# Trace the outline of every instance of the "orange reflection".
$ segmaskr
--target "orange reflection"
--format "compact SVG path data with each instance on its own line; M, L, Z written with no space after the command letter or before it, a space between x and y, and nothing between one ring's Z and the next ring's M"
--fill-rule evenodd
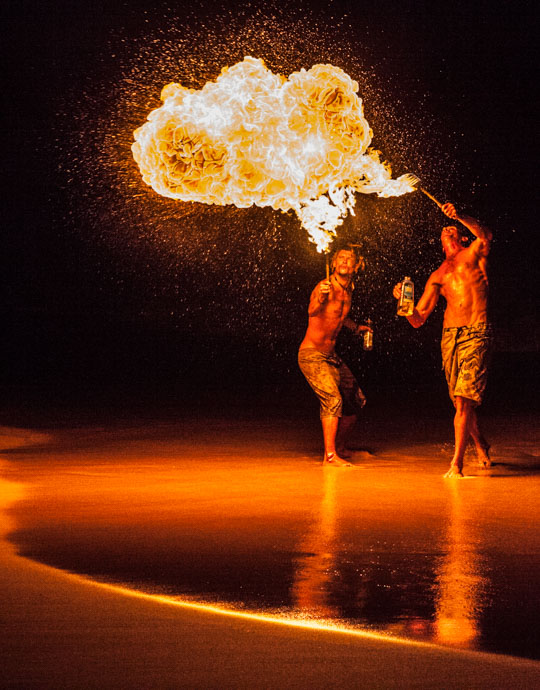
M24 488L22 484L6 480L0 477L0 539L3 539L15 526L15 520L11 517L7 513L3 508L9 507L24 496ZM7 541L2 541L2 550L8 550L15 553L15 547ZM4 463L1 463L0 469L4 469Z
M435 630L435 641L446 644L473 647L479 633L479 620L481 596L484 580L480 572L479 558L475 548L476 537L475 532L476 521L470 506L466 505L465 486L460 481L446 483L450 494L450 516L448 528L448 551L442 562L437 576L438 592L436 599Z
M239 611L221 606L182 600L178 597L147 593L119 585L103 583L70 572L66 572L40 563L33 563L32 572L36 573L36 568L50 575L54 573L60 585L69 584L107 591L135 599L149 601L163 605L251 621L257 621L291 627L339 633L353 637L403 645L421 647L429 647L430 645L375 632L353 629L328 621L302 620L286 616L260 614L249 611ZM24 576L29 560L16 554L16 550L13 545L5 540L5 536L14 526L14 522L6 512L25 495L25 485L5 480L0 475L0 567L5 577L7 563L11 570L15 564ZM32 613L31 606L28 610L29 621ZM0 471L5 468L0 464ZM26 605L23 600L21 607Z
M335 562L336 540L336 485L338 469L330 467L323 467L323 495L318 518L300 546L301 555L296 562L297 566L292 586L292 598L295 606L302 612L318 618L339 618L338 609L329 603L329 593Z

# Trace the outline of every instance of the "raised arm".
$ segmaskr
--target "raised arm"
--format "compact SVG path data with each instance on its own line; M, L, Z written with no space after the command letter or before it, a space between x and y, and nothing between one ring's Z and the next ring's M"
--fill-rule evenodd
M438 301L440 295L441 285L437 280L437 270L430 277L427 282L423 293L413 311L412 316L405 316L409 322L413 327L417 328L423 325L435 307ZM401 289L401 282L394 287L393 296L399 300Z
M314 289L311 295L308 310L309 317L315 316L323 311L328 300L331 287L331 284L329 280L323 280Z
M454 220L457 220L469 230L474 235L476 239L473 243L477 252L482 255L487 256L490 250L490 244L493 236L491 230L484 226L477 220L471 217L464 215L459 215L456 210L453 204L447 203L440 208L446 216Z

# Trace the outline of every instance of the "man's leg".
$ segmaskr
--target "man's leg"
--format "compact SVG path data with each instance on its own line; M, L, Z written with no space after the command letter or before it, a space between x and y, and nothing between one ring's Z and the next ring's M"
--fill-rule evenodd
M491 460L489 454L490 445L484 437L479 427L476 411L473 407L472 412L470 426L470 434L474 442L479 463L482 467L487 468L491 467Z
M340 421L340 417L330 416L330 417L321 417L325 453L324 454L324 462L327 463L339 466L351 466L348 462L339 456L336 450L336 438Z
M343 413L339 423L337 435L337 449L339 454L343 457L350 457L351 453L347 451L347 443L357 420L357 411L361 409L365 404L366 400L355 377L346 363L342 361L339 371L340 377L339 388L343 401Z
M481 401L486 385L490 350L492 338L489 326L481 326L459 329L451 359L446 359L445 370L450 391L453 391L456 406L455 427L456 448L449 475L460 474L463 466L463 457L468 440L472 437L480 464L484 467L490 467L489 446L479 429L475 406ZM443 347L443 361L448 351L448 347Z
M336 439L336 444L339 455L344 458L350 457L351 453L347 449L347 442L353 429L357 419L356 415L343 415L340 419Z
M467 398L456 396L455 401L456 410L454 419L455 445L454 455L450 465L450 468L444 476L447 477L462 476L463 462L464 453L471 434L471 427L472 413L474 413L474 402Z

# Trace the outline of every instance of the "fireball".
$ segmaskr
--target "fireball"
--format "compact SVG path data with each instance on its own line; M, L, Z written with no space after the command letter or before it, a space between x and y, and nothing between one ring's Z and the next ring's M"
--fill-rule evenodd
M161 92L162 105L149 114L148 121L134 132L133 155L145 182L161 195L181 200L220 205L231 204L243 209L254 205L285 211L294 210L319 251L327 251L337 229L349 211L354 214L355 192L376 193L380 196L396 196L414 190L407 174L393 181L389 165L380 161L379 153L370 149L372 132L363 114L362 100L358 95L358 84L339 68L331 65L317 65L291 74L288 79L269 71L261 59L246 57L243 61L223 70L218 78L196 91L171 82Z

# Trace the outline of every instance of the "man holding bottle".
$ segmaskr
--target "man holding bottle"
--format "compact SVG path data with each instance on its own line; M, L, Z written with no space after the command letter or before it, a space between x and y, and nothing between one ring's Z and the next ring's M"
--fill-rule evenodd
M346 459L346 440L354 425L358 411L365 405L366 400L352 372L335 351L336 340L344 325L358 335L373 331L370 326L357 324L348 317L354 285L354 277L364 260L356 254L354 247L338 250L332 261L332 272L329 278L318 283L311 295L308 310L309 321L306 333L299 349L298 360L301 371L319 399L324 445L324 463L336 466L350 466Z
M454 455L445 477L462 477L464 453L469 440L472 436L480 464L486 468L490 467L489 445L480 431L475 408L481 403L486 384L489 355L491 350L492 332L488 317L488 284L487 261L493 233L473 218L458 214L454 206L448 202L440 208L449 218L458 221L474 235L475 239L469 246L463 228L454 226L443 227L441 239L445 259L439 268L429 277L423 294L407 319L415 329L422 326L437 304L440 294L446 299L441 346L443 365L451 399L455 407L454 427L455 435ZM398 300L401 295L401 283L394 287L393 295Z

